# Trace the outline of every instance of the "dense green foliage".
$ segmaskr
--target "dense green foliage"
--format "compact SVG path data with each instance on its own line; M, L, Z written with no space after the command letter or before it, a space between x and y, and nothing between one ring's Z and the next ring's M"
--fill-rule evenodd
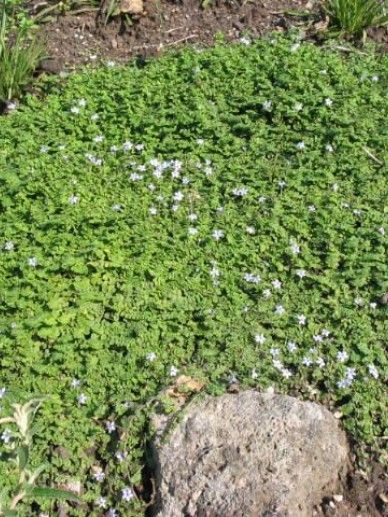
M147 403L179 373L205 379L208 392L220 393L234 377L245 387L273 388L326 403L344 414L343 423L356 440L379 450L387 419L383 384L388 371L384 351L386 306L378 302L387 285L384 203L387 195L385 156L387 144L386 107L387 58L373 56L344 57L307 44L274 37L269 40L199 51L189 50L143 64L86 71L69 78L66 88L55 90L43 101L30 98L25 108L0 121L0 354L3 403L14 390L52 396L37 416L36 457L48 456L51 466L49 486L62 487L66 480L80 480L88 506L73 510L71 515L102 515L102 507L118 509L120 516L143 511L141 502L130 496L140 480L146 427ZM8 477L4 466L1 484L7 486Z

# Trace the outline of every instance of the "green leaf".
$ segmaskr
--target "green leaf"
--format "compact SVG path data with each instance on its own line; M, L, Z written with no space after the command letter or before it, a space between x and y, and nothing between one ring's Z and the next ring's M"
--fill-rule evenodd
M19 465L19 470L24 470L28 463L29 457L29 448L26 446L22 446L18 448L17 453Z
M29 495L30 497L39 498L51 499L60 500L65 500L75 502L80 502L80 498L73 493L72 492L63 490L50 488L40 487L34 487L31 491Z

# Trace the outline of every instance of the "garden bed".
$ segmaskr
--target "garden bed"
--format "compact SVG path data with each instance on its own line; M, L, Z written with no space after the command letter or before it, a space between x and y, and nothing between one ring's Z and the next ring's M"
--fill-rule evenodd
M144 514L142 475L151 401L181 373L200 379L209 393L223 393L231 384L262 389L272 388L324 403L340 417L352 440L361 466L373 458L383 462L384 436L387 423L384 382L388 373L385 351L387 304L386 227L384 222L386 133L382 132L386 119L387 58L373 53L341 55L299 40L274 34L265 39L202 50L190 49L147 62L136 60L126 67L107 66L70 76L65 85L55 81L44 101L29 96L20 110L1 120L0 179L0 272L1 385L5 410L10 396L51 395L37 417L34 463L47 456L51 464L44 480L54 487L79 483L85 504L68 515L101 515L107 508L117 508L122 515ZM377 496L373 487L364 507L373 515ZM4 471L0 484L8 488L14 478ZM137 496L128 498L128 486Z

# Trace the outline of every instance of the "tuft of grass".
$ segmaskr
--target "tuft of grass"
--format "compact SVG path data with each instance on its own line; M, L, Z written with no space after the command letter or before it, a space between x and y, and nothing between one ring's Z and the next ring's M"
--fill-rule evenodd
M31 36L31 31L33 24L25 15L23 12L18 12L16 8L18 3L13 1L9 7L6 0L1 0L0 5L0 101L8 101L20 96L24 87L32 80L33 74L44 54L44 50L43 46L35 37Z
M32 466L48 454L50 487L81 486L86 506L67 510L70 516L100 516L112 509L125 516L144 515L146 505L127 488L140 495L145 442L150 438L148 418L158 394L181 374L204 381L207 393L221 393L231 380L247 387L292 393L324 403L343 415L342 422L361 450L366 445L381 453L388 420L384 394L388 370L386 354L387 306L380 299L387 288L385 200L386 196L386 88L388 57L372 53L345 56L307 43L272 35L265 40L198 50L190 49L141 64L92 69L70 76L66 85L54 86L45 100L28 97L23 108L0 122L0 394L19 389L28 396L46 392L51 396L37 416ZM7 468L0 471L0 486L11 491ZM44 502L39 511L51 511Z
M386 0L327 0L326 5L326 9L330 17L332 26L342 34L352 36L360 36L366 29L381 26L386 26L388 22L387 4Z
M20 97L21 94L26 85L30 84L33 78L33 75L40 61L44 55L44 48L40 42L35 39L27 39L22 35L18 35L14 43L6 43L2 49L0 57L0 100L7 101Z

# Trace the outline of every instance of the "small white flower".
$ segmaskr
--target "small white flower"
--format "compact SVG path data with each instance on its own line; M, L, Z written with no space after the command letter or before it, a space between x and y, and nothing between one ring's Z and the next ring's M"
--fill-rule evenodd
M174 204L171 206L171 210L174 212L177 212L179 210L180 206L179 204Z
M169 373L171 377L175 377L177 375L178 371L178 370L175 366L171 366L169 372Z
M330 107L333 105L333 100L330 98L326 98L324 101L325 106Z
M261 345L265 343L266 339L266 337L262 334L256 334L254 337L256 343L260 344Z
M106 428L109 434L115 431L116 429L116 425L114 421L108 421L106 424Z
M346 370L346 375L345 373L346 379L353 381L352 380L355 378L356 374L356 369L351 367L347 367Z
M281 305L276 305L275 312L275 314L281 315L285 313L285 310L283 306Z
M278 181L278 186L281 188L279 189L283 189L287 184L287 182L283 180L279 180L281 181Z
M280 350L277 348L271 348L270 351L270 355L271 353L272 357L278 357L280 353Z
M71 387L74 389L79 387L81 383L81 381L79 379L73 378L71 382Z
M204 139L200 138L199 137L196 141L197 144L199 145L203 145L204 143Z
M85 394L81 393L78 397L77 399L79 404L82 405L84 405L87 401L87 396Z
M10 430L9 429L5 429L2 434L1 437L2 441L6 444L10 443L12 436L12 434Z
M49 147L45 145L42 145L40 148L40 153L44 154L48 152L49 151Z
M132 149L133 147L133 143L129 141L125 141L127 142L124 142L122 146L124 151L128 151Z
M126 488L122 489L122 499L127 502L131 501L135 496L134 492L133 492L132 488L128 487L124 487Z
M190 236L194 236L198 234L198 229L194 227L189 227L188 229L188 233Z
M0 399L1 399L5 396L6 390L6 389L7 388L4 387L0 388Z
M332 186L332 190L335 192L338 192L339 188L339 185L336 183L335 182Z
M262 103L262 107L264 111L268 111L268 112L272 110L272 102L271 100L267 100Z
M296 270L296 275L301 279L303 279L306 275L306 271L303 269L300 269Z
M288 369L286 368L282 368L281 371L283 377L287 379L291 377L292 376L292 372Z
M237 197L243 197L247 195L248 193L248 188L244 187L240 187L232 190L232 193Z
M123 209L123 205L119 204L116 204L112 205L112 210L116 212L122 211Z
M379 373L377 369L374 364L369 364L368 366L368 370L371 376L378 380L379 377Z
M379 76L375 75L373 75L371 79L371 81L376 82L380 81L379 80Z
M14 242L12 241L6 241L4 245L4 250L9 251L13 251L14 249Z
M298 112L302 110L303 108L303 104L300 102L296 102L293 107L294 111Z
M113 153L114 153L118 152L119 148L117 147L119 146L113 145L110 147L110 151Z
M246 46L250 45L251 41L249 38L245 37L241 37L239 40L241 44L248 45Z
M320 358L317 358L315 362L316 362L317 366L319 366L321 368L325 367L325 363L324 359L319 357Z
M304 141L301 141L296 144L296 148L299 150L304 150L306 149L306 145Z
M118 517L117 511L114 509L109 509L106 514L106 517Z
M313 335L313 340L316 342L321 342L323 341L323 337L320 335Z
M189 178L185 177L183 177L182 180L181 179L183 185L187 185L189 184L191 180Z
M251 283L257 284L261 282L261 277L252 273L245 273L243 277L246 282Z
M27 262L30 267L36 267L38 265L38 261L36 257L32 257L28 258Z
M307 357L304 357L302 361L302 364L306 366L311 366L313 362L311 358Z
M218 241L224 237L224 235L225 235L223 230L219 230L217 229L213 231L212 236L214 239L214 240Z
M184 194L180 191L178 191L174 193L173 198L174 201L179 202L183 200L184 198Z
M354 209L353 212L354 215L361 215L362 213L363 212L359 209Z
M78 105L82 107L85 107L87 103L85 99L81 98L78 102Z
M290 51L292 52L296 52L300 47L300 43L298 42L296 43L295 43L290 47Z
M131 173L129 177L130 180L136 182L134 181L139 181L143 179L143 175L139 174L135 172L133 173Z
M341 389L349 387L351 383L352 382L345 378L337 382L337 387Z
M270 290L271 289L264 289L262 295L263 293L264 298L268 299L269 298L273 295L272 294Z
M326 144L325 148L326 152L331 153L335 152L334 151L334 149L333 146L331 144Z
M296 243L294 242L290 244L290 248L292 253L296 255L300 253L300 246Z
M254 380L258 378L258 374L256 370L257 369L253 369L251 374L251 378Z
M364 301L363 298L359 297L356 297L354 301L355 305L359 306L360 307L364 305Z
M70 112L74 114L79 114L80 112L80 111L79 107L74 106L70 108Z
M282 282L277 279L276 279L271 282L271 283L275 290L276 289L281 289L282 285Z
M93 473L93 475L94 479L98 482L102 482L105 478L105 476L104 472L100 471Z
M192 222L196 221L198 219L198 215L195 213L191 213L188 215L188 219Z
M322 71L321 69L319 73L323 75L327 75L328 73L327 69L323 69Z
M381 235L385 235L385 231L384 227L380 227L378 230L378 231Z
M91 115L90 119L93 121L97 121L99 119L99 115L96 113L95 113Z
M281 361L279 360L274 359L273 362L273 366L277 369L281 371L284 367Z
M116 63L114 61L110 60L106 62L106 66L110 68L111 68L115 67Z
M289 343L288 341L287 347L290 352L295 352L298 348L297 344L294 342L290 341Z
M267 199L267 197L265 196L261 196L258 198L258 202L261 204L265 203ZM279 181L279 185L280 187L280 183ZM284 184L286 183L284 182L283 182Z
M325 336L325 338L330 336L331 332L327 329L325 328L323 329L322 329L321 333L324 338Z
M126 454L120 451L117 451L115 455L116 458L120 463L124 461L126 457Z
M308 211L314 213L312 212L316 212L316 208L315 205L309 205L308 207Z
M146 359L147 361L152 362L156 359L157 356L155 352L149 352L148 354L147 352Z
M99 143L103 141L104 141L105 137L102 135L97 135L97 136L93 138L93 140L95 143Z
M250 235L254 235L256 233L255 228L251 226L247 226L246 228L246 232Z
M157 208L152 206L152 207L149 208L149 213L154 216L155 215L159 214L158 213L158 209Z
M306 323L306 316L302 314L301 315L297 315L298 324L301 325L305 325Z
M73 195L70 196L68 200L71 205L75 205L76 204L79 202L79 196L77 196L73 194Z
M339 362L343 363L347 361L349 357L347 352L343 350L338 352L336 357Z
M218 279L220 275L220 271L216 265L215 263L210 271L210 276L214 279L212 280L216 280Z
M96 505L100 508L101 508L105 509L107 506L107 500L106 498L101 496L96 501Z
M375 302L371 302L369 305L371 309L375 310L377 307L377 303Z

